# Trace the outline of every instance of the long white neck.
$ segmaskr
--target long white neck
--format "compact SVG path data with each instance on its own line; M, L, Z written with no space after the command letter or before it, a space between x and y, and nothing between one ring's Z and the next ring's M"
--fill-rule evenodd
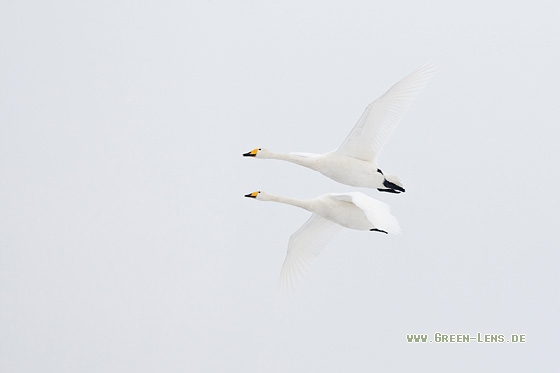
M268 195L268 200L271 201L287 204L299 207L306 210L313 212L313 204L312 200L303 200L287 197L280 196Z
M299 155L291 154L287 154L271 152L269 151L265 158L276 159L286 161L300 165L308 168L315 169L315 165L316 163L314 157L304 157Z

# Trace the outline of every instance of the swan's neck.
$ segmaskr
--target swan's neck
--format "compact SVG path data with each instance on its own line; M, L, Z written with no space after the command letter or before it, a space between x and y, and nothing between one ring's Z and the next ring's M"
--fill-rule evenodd
M315 169L315 165L316 163L314 158L312 157L309 158L298 155L269 152L267 158L275 159L280 160L286 161L300 165L308 168Z
M311 200L302 200L288 197L276 196L270 195L269 200L271 201L292 205L313 212L313 204Z

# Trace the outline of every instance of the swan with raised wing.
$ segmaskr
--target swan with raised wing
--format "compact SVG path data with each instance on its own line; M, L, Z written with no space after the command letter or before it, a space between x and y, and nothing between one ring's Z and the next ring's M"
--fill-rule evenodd
M242 156L269 159L276 159L291 162L317 171L334 180L343 184L359 187L375 188L382 192L399 193L406 191L397 176L385 175L378 166L378 155L411 103L435 73L435 66L429 62L395 84L383 95L368 105L355 126L339 148L326 154L296 153L285 154L273 152L263 148L255 148Z

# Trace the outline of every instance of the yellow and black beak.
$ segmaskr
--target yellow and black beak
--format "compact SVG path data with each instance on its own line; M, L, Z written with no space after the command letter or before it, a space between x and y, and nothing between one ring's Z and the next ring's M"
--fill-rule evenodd
M255 192L248 194L244 195L245 197L252 198L256 198L259 193L257 190L256 192Z
M248 156L255 157L259 150L260 149L256 148L251 151L243 154L243 156Z

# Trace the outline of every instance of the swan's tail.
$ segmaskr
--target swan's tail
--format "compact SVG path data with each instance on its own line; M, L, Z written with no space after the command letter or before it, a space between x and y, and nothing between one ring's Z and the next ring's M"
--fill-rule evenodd
M394 193L399 194L397 193L405 192L405 190L402 183L398 177L391 175L385 175L385 179L383 183L384 188L378 188L379 191L384 192Z

